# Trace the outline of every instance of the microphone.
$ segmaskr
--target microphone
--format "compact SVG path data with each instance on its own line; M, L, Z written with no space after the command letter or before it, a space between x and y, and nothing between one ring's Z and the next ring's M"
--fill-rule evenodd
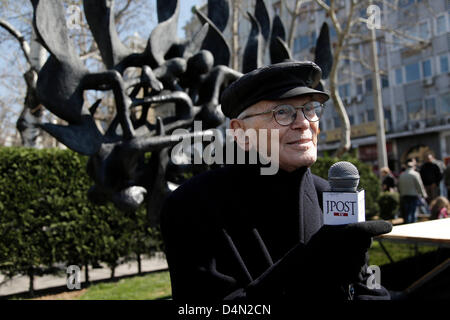
M339 225L366 221L365 220L365 197L364 190L357 190L360 178L358 170L352 163L345 161L340 161L331 166L328 173L328 178L331 191L323 193L324 225Z

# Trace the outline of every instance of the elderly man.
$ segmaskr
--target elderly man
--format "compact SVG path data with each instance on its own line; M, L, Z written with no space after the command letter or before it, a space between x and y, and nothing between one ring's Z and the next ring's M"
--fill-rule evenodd
M309 167L316 161L319 120L324 108L323 104L329 97L325 92L314 90L321 78L321 69L312 62L286 62L258 69L246 74L229 86L222 94L221 107L225 115L230 118L230 129L269 131L268 137L258 133L258 139L271 139L274 133L278 134L278 153L269 147L270 160L278 163L279 171L272 175L260 174L263 162L227 165L194 177L171 194L163 208L161 225L171 277L173 298L177 300L211 302L226 300L246 301L284 299L344 299L389 299L389 293L382 287L369 285L367 270L367 252L373 236L390 231L391 225L383 221L361 223L344 226L324 226L321 206L322 192L328 188L328 182L311 174ZM237 145L250 153L252 143L247 139L242 139Z

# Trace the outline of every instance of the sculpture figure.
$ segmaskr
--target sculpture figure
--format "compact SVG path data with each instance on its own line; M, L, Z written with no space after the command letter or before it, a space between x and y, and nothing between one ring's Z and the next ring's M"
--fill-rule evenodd
M195 7L194 11L201 23L201 27L192 39L184 40L178 38L176 33L179 14L179 0L157 0L158 24L150 34L145 49L141 52L135 53L119 40L113 17L114 1L110 0L83 1L86 19L100 53L106 71L93 73L89 71L78 56L68 35L63 6L59 1L47 0L31 0L34 8L34 27L38 39L51 55L39 73L36 88L36 93L40 103L56 116L66 121L67 125L44 123L37 125L72 150L90 157L87 170L95 183L89 190L88 198L96 203L112 202L121 210L134 211L145 201L147 205L148 218L153 226L159 224L159 212L164 199L170 191L167 178L171 176L171 170L193 170L188 166L176 166L169 157L170 148L187 136L209 135L208 129L220 127L226 120L219 107L219 97L224 88L243 74L263 65L264 52L269 47L271 64L293 58L285 42L285 33L281 19L277 16L271 20L263 0L257 0L254 14L248 13L252 28L244 53L242 70L233 70L229 65L231 55L229 47L222 33L227 26L230 6L228 0L209 0L207 16ZM98 100L90 106L84 95L85 90L113 91L116 114L102 134L94 120L94 115L102 100ZM331 53L328 28L323 26L316 48L316 63L321 66L323 75L327 76L331 67ZM138 68L140 76L124 79L124 72L131 67ZM203 132L193 132L194 120L202 121ZM188 135L173 135L173 131L180 128L191 130ZM152 124L148 119L150 109L155 111L157 122ZM144 160L147 152L152 152L149 164ZM140 116L135 116L133 110L140 107Z

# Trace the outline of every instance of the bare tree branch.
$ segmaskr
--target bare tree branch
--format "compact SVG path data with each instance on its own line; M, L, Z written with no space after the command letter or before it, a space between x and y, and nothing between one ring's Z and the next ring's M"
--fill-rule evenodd
M22 51L26 59L31 66L30 53L30 47L21 33L21 32L14 28L11 24L6 21L2 19L0 19L0 26L4 28L7 31L18 41L19 41Z
M114 21L117 23L121 20L122 16L126 13L129 7L132 2L132 0L127 0L127 1L123 7L119 10L116 13L114 17Z
M324 2L321 0L315 0L315 2L327 12L331 11L330 10L330 7Z
M295 7L293 11L286 7L291 17L291 22L288 35L288 44L289 48L292 48L296 29L298 16L300 15L300 8L304 1L302 0L296 0Z

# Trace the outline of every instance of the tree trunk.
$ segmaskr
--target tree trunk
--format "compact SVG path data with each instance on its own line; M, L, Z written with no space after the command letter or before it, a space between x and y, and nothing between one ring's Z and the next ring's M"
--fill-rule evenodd
M348 116L338 90L338 71L340 56L344 46L344 42L349 32L355 4L352 0L349 15L345 24L345 29L342 30L337 20L336 14L334 10L334 2L331 2L329 12L334 27L337 31L338 35L338 39L336 45L333 56L333 65L330 74L330 94L336 110L341 119L342 124L340 145L337 150L335 156L339 157L349 151L351 145L350 134L351 136L350 124Z
M232 69L237 70L239 70L239 12L240 0L233 0L232 5Z
M141 257L140 253L137 253L137 257L138 269L138 274L141 275L142 271L142 267L141 263L142 265Z
M34 297L34 271L32 267L30 267L28 271L29 281L29 293L31 297Z
M339 59L340 53L342 48L342 44L338 44L335 51L333 65L332 69L330 73L330 94L335 108L342 122L341 135L340 145L337 150L335 156L339 157L349 151L351 145L350 134L351 136L350 124L348 116L338 90L337 83L338 85L337 75Z
M297 25L297 21L301 5L303 1L301 0L296 0L294 11L292 14L291 18L291 22L288 35L288 45L291 50L293 50L293 46L295 34L296 27ZM310 13L313 14L315 13Z
M90 281L89 280L89 274L88 267L88 263L86 263L85 266L85 284L88 285Z

